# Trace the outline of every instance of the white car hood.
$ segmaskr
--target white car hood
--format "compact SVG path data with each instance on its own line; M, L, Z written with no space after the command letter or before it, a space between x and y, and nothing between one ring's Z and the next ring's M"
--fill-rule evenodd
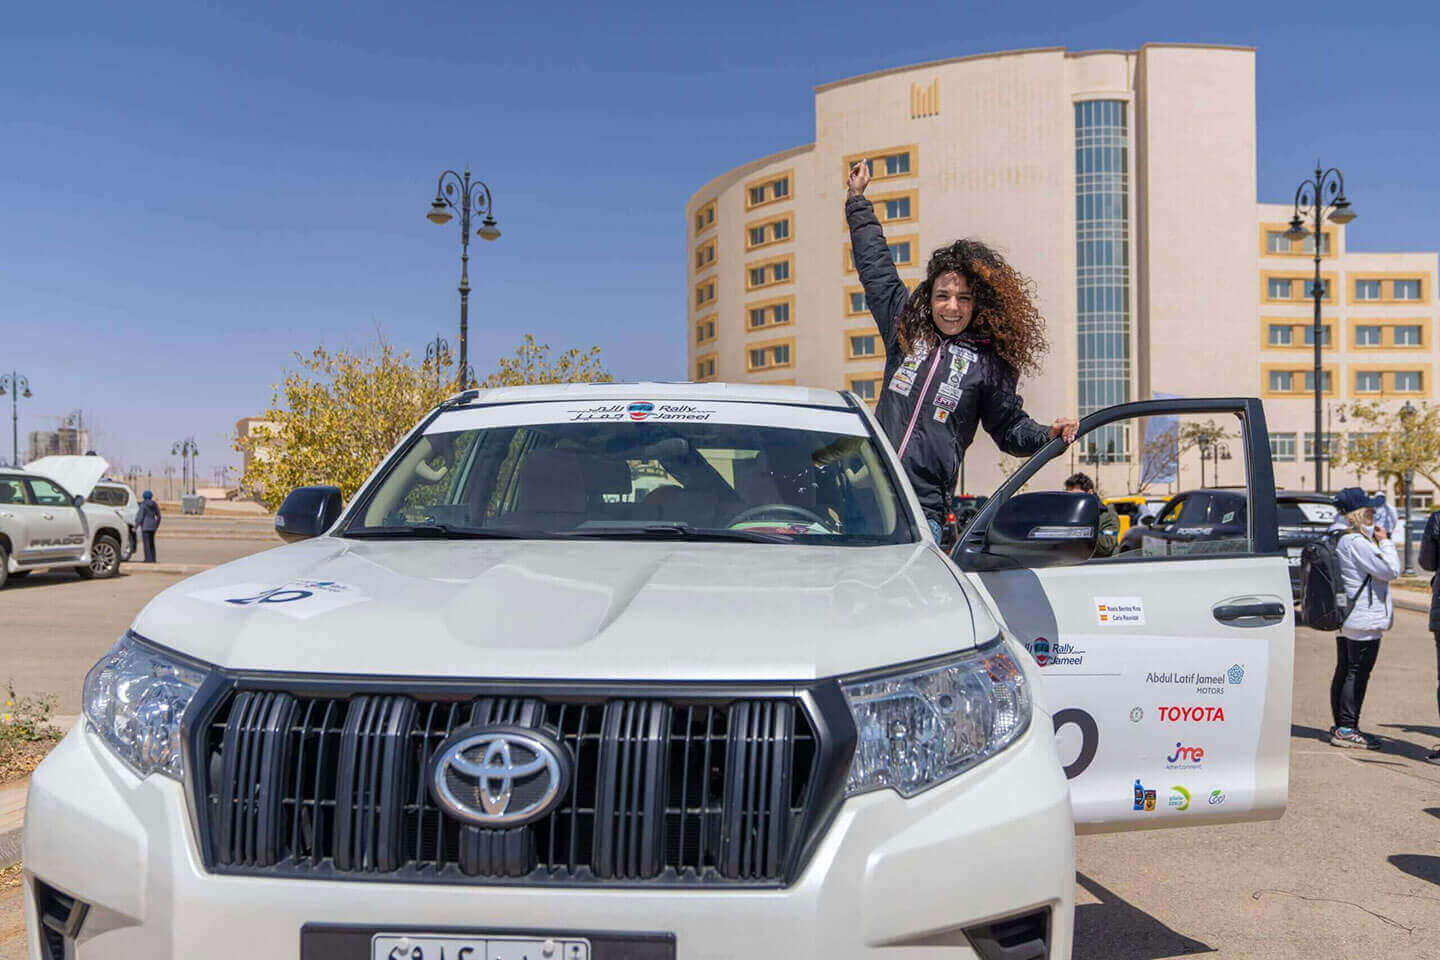
M108 461L97 455L65 455L42 457L25 465L24 469L56 481L72 495L82 495L88 499L94 484L108 471Z
M993 637L999 628L971 589L933 546L847 547L616 541L374 541L322 537L243 558L177 584L153 599L135 620L135 632L155 642L219 665L250 670L484 678L674 680L806 680L910 661L969 647Z

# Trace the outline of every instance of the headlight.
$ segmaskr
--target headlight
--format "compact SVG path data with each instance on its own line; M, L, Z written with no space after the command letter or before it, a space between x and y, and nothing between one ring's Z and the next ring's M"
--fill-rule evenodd
M170 657L126 634L89 670L84 683L83 702L85 716L115 753L142 778L157 772L178 780L183 778L181 721L186 710L205 678L205 671Z
M956 775L1004 749L1025 731L1031 718L1031 696L1022 669L1002 646L989 644L981 650L887 675L871 676L841 683L857 725L857 745L846 788L847 796L889 787L908 798Z

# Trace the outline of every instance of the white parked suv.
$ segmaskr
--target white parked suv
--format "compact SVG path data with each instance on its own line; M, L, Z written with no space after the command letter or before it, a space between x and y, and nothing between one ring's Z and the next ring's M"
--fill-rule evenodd
M811 389L721 385L599 384L470 391L437 408L402 441L342 510L338 488L295 490L275 521L291 544L193 576L156 597L84 680L85 717L32 776L23 841L31 958L298 957L307 960L559 960L902 956L1065 959L1072 943L1076 830L1122 830L1278 817L1286 804L1293 628L1286 563L1277 546L1269 458L1250 457L1251 512L1248 536L1192 556L1094 558L1100 503L1090 495L1024 491L1065 448L1056 439L995 493L948 558L930 537L917 502L873 416L853 395ZM1258 400L1133 403L1086 418L1080 443L1108 442L1125 418L1189 411L1238 414L1251 452L1269 448Z
M114 508L90 502L81 491L90 491L109 464L101 457L45 457L21 470L0 468L0 588L11 578L22 578L36 571L70 568L84 579L115 577L124 558L133 550L133 540L122 514Z

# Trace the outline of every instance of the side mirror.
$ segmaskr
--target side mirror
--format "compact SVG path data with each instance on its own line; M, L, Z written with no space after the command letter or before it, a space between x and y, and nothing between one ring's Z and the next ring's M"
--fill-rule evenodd
M1154 515L1145 515L1140 518L1140 523L1145 526L1153 526L1156 519Z
M85 497L82 495L74 495L73 500L74 506L79 507L83 506L85 502Z
M1100 501L1092 494L1076 492L1035 492L1016 495L1001 505L986 531L985 553L1010 559L1027 568L1084 563L1094 555L1099 536Z
M307 486L294 489L288 494L276 515L275 522L276 533L284 540L291 542L315 537L321 534L331 526L340 515L343 504L341 489L334 486Z

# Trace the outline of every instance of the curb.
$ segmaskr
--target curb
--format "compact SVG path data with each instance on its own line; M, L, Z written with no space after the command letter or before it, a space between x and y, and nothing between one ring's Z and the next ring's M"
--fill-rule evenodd
M133 561L122 565L121 571L128 574L138 574L153 575L157 574L184 575L192 575L212 569L219 564L174 564L156 563L150 564Z
M1430 598L1424 594L1413 591L1408 591L1397 589L1392 592L1394 606L1401 609L1428 614L1430 610Z
M22 827L17 827L7 831L0 832L0 869L9 867L22 860Z

